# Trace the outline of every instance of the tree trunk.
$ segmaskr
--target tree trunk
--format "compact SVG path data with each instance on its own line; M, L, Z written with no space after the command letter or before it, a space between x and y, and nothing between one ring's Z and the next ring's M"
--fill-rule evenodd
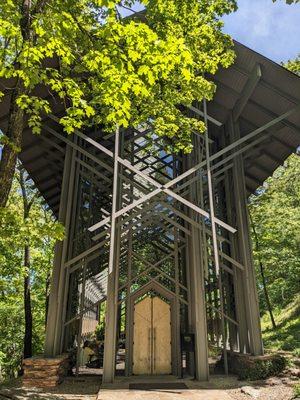
M29 272L30 266L30 248L28 244L25 244L24 249L24 265L25 269L24 282L24 309L25 323L24 346L24 359L27 358L32 357L32 314L31 301L30 280L30 276Z
M9 114L8 127L6 135L8 140L4 145L2 151L2 156L0 162L0 208L6 206L8 198L11 188L16 165L18 152L21 151L23 130L24 126L24 110L20 109L16 103L18 97L23 94L28 94L21 79L17 79L16 86L11 95ZM28 42L31 40L32 30L31 0L23 0L21 6L22 16L19 22L20 28L22 34L23 42ZM20 64L16 61L15 66L16 69L20 68Z
M24 110L20 109L16 103L17 98L21 95L29 93L23 84L22 79L20 79L16 82L16 86L11 95L10 106L8 121L8 126L6 134L8 140L6 142L3 147L0 163L0 208L6 206L11 187L16 165L18 152L21 151L22 143L22 138L24 126ZM32 5L32 0L22 0L20 4L21 10L21 17L19 23L23 41L23 49L26 43L34 43L35 38L34 31L32 28L32 23L37 13L42 13L49 0L37 0L34 7ZM15 69L24 68L17 61L14 65Z
M49 302L50 290L49 292L51 277L51 275L52 274L48 273L46 278L45 295L45 328L47 324L48 310L49 306Z
M266 280L264 270L264 268L259 252L260 249L258 236L251 215L249 211L250 220L255 240L256 249L258 253L258 255L260 270L262 281L264 293L265 298L267 307L270 317L273 329L277 328L274 317L270 300L268 292Z
M270 317L272 324L273 329L276 329L276 325L275 320L273 314L272 308L268 293L266 281L264 272L264 268L262 263L260 259L259 263L262 280L264 293L267 306Z
M16 165L18 152L21 148L22 144L22 136L24 124L24 111L17 106L16 101L17 96L21 91L16 89L13 94L11 100L11 105L9 113L9 120L8 125L7 136L9 143L4 144L2 151L2 154L0 162L0 207L5 207L6 205L11 188Z

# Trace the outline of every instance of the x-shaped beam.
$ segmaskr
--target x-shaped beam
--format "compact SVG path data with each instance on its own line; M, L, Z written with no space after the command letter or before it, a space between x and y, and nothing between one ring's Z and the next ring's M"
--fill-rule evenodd
M156 189L125 207L115 213L115 218L120 216L153 197L162 192L172 197L186 206L205 217L210 219L210 214L201 208L192 203L169 189L175 184L199 169L200 168L205 165L206 161L204 161L182 174L167 183L163 185L148 175L142 172L127 160L117 156L117 162L130 170L156 188ZM114 158L113 152L81 132L76 131L76 134L84 140L93 145L100 150L101 150L110 157ZM87 229L92 232L107 224L111 218L110 216L105 218L101 221ZM236 233L236 229L217 218L215 218L215 222L222 227L232 233Z
M163 192L205 217L210 219L210 214L201 208L195 205L174 192L170 188L174 185L206 165L207 160L204 160L180 175L163 185L158 182L132 165L129 161L117 156L117 162L141 177L156 188L156 189L125 207L117 211L114 215L115 219L120 216L162 192ZM285 119L300 108L299 105L279 116L263 126L253 131L209 157L209 161L211 162L226 153L234 149L263 131ZM114 153L76 129L76 134L84 140L97 148L110 157L114 158ZM102 226L107 224L111 220L111 216L106 217L106 218L90 227L89 231L93 232ZM214 218L215 223L221 226L230 232L235 233L236 229L225 223L217 218ZM54 116L50 116L54 121L59 122L58 118Z

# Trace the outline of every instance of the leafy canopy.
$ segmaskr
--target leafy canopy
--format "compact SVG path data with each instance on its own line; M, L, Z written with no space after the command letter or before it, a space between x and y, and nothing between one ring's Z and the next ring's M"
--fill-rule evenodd
M23 188L26 192L27 200L32 203L28 215L24 214L24 200L16 172L7 207L0 209L0 336L0 380L14 376L20 368L23 353L24 327L24 277L29 275L31 290L31 300L33 316L33 354L41 353L43 349L45 328L45 317L47 297L49 293L49 285L53 259L55 240L62 240L64 236L64 229L53 217L42 202L32 181L27 178ZM24 246L26 242L30 248L30 268L24 266Z
M257 269L260 258L265 268L266 277L268 285L268 289L271 302L277 309L281 309L293 300L299 292L300 256L300 237L299 233L300 217L299 208L300 210L300 159L299 154L293 154L288 159L283 166L279 167L275 172L272 177L268 178L262 189L258 191L256 195L250 197L250 210L254 225L258 235L259 245L259 249L254 250L254 255L257 262ZM300 60L299 55L295 60L291 60L284 64L284 67L299 75L300 73ZM259 294L262 312L266 311L266 305L262 289ZM256 276L260 277L259 272Z
M160 137L166 137L173 150L191 151L190 135L193 130L204 132L204 122L184 116L177 105L189 105L195 100L212 99L216 86L202 74L215 74L219 67L228 67L234 60L231 38L223 33L220 17L236 9L236 0L147 0L140 2L147 8L142 15L123 19L120 14L122 8L134 7L134 0L115 1L111 0L3 0L0 5L0 77L17 79L21 86L16 99L17 103L29 116L29 123L34 133L39 133L41 128L41 113L50 113L52 109L53 95L59 98L66 114L60 119L64 129L69 133L88 124L104 125L107 130L114 130L117 125L121 127L136 126L149 120ZM34 90L40 83L48 88L48 98L40 98Z
M286 3L290 5L290 4L299 3L300 1L300 0L286 0ZM276 2L278 0L273 0L273 2Z
M297 58L293 60L289 60L284 66L291 71L299 75L300 75L300 56L299 54Z
M292 301L299 292L300 260L300 234L299 230L300 222L300 155L292 154L284 165L278 168L275 172L272 177L268 178L263 188L250 198L250 211L252 218L259 240L259 249L254 251L255 260L261 259L264 266L270 299L272 304L277 308L281 309ZM263 291L259 292L261 303L261 310L266 312L266 308ZM259 272L256 276L260 277Z

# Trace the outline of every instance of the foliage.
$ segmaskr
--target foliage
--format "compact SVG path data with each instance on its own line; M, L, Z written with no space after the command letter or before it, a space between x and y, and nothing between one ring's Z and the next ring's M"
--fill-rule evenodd
M61 225L55 222L50 212L46 210L41 199L37 195L37 191L30 180L26 179L26 188L33 202L28 218L24 219L23 208L23 202L19 182L15 178L8 205L5 209L0 209L0 341L0 379L14 376L19 369L23 351L24 319L23 287L25 274L29 274L31 289L33 316L33 350L35 354L42 351L43 347L45 322L45 309L47 293L47 284L51 270L54 245L56 239L63 239L63 229ZM31 263L29 271L24 268L24 243L28 243L31 250Z
M292 351L296 357L300 357L300 295L298 295L293 302L283 309L277 309L275 315L277 323L277 329L272 331L270 320L267 314L263 316L262 321L263 340L266 349L269 350L275 351L279 350Z
M295 4L300 2L300 0L286 0L286 3L290 5L291 4ZM273 0L273 2L276 2L278 0Z
M300 75L300 56L299 54L297 58L293 60L289 60L284 66L291 71L299 75Z
M276 355L272 356L264 357L251 360L245 357L235 357L232 361L229 356L230 366L238 376L242 380L250 380L250 381L266 379L268 377L280 374L287 366L287 359L280 355Z
M263 187L259 189L255 195L251 196L249 208L257 233L260 245L259 250L254 251L257 267L259 255L264 266L266 279L271 303L274 306L281 309L294 300L295 296L299 293L300 259L300 234L299 230L300 222L300 176L299 172L300 168L300 157L294 153L285 163L284 166L279 167L272 177L268 178ZM262 314L266 311L266 306L259 271L257 272L259 287L259 296Z
M255 357L255 356L246 355L235 353L228 353L229 370L234 373L238 375L239 379L244 380L261 380L271 376L280 374L284 370L288 364L288 360L280 354L264 356L263 357L259 356Z
M122 127L135 126L150 119L154 125L157 135L166 136L175 146L175 150L190 150L190 134L192 130L204 131L204 122L188 118L178 109L178 104L188 105L194 100L211 99L216 87L208 78L202 77L204 73L215 73L220 66L227 67L234 61L231 39L222 32L222 24L219 19L224 14L232 12L236 7L236 0L145 0L141 2L147 9L141 18L121 18L121 9L134 7L134 0L58 0L54 2L43 0L4 0L0 5L0 77L17 80L14 102L29 115L29 124L35 134L41 130L41 114L52 112L52 97L41 98L35 89L42 84L52 94L60 99L65 112L61 122L68 134L88 123L105 125L107 129L115 129L116 125Z
M300 383L299 383L295 385L293 389L294 390L294 394L295 398L298 398L300 395Z

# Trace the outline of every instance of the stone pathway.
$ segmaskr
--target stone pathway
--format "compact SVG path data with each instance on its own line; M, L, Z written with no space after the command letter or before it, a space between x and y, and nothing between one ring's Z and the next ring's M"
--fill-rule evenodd
M22 387L21 380L15 380L8 386L0 388L0 400L186 400L289 400L293 399L293 385L298 381L290 378L270 378L269 380L257 382L244 382L238 381L236 377L230 376L228 377L220 376L212 378L209 383L201 383L190 380L164 379L142 379L130 380L130 384L135 385L129 390L128 380L120 379L112 386L108 385L99 391L100 386L99 377L82 376L78 378L67 378L62 384L55 388L50 390L32 389ZM147 390L144 390L143 384L147 383ZM154 382L158 382L155 387L152 387ZM163 385L170 385L167 387Z
M203 389L197 390L186 389L188 390L150 390L146 391L140 390L137 391L133 390L127 390L123 389L119 390L109 390L100 390L97 400L186 400L233 400L224 390Z

